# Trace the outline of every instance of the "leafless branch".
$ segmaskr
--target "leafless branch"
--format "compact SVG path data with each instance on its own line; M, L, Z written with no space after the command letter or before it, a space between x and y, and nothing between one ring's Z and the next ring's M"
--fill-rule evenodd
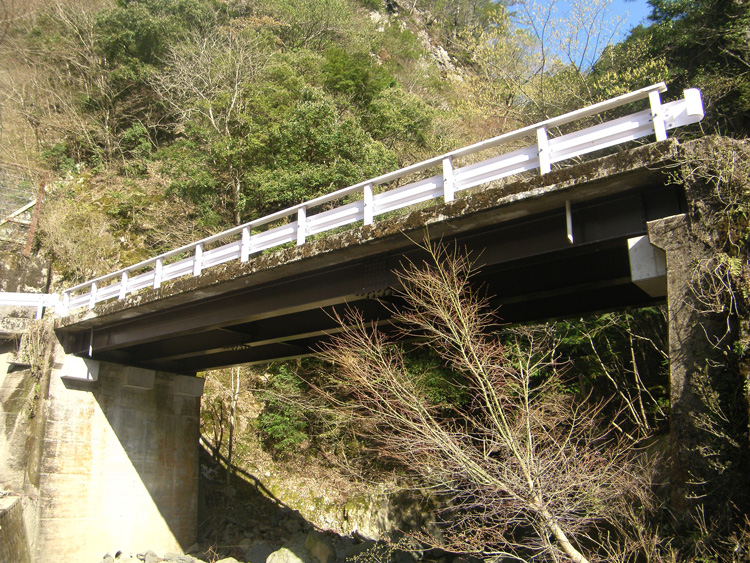
M600 561L600 550L589 547L625 510L622 503L646 501L647 473L630 445L600 424L604 404L593 404L566 392L550 367L554 362L546 334L530 329L516 331L514 341L504 346L493 333L494 317L484 300L471 290L468 281L475 265L462 253L428 245L429 263L407 265L399 276L407 306L395 316L408 335L420 335L461 378L458 385L473 396L471 402L447 409L430 401L422 381L407 370L402 352L382 334L366 325L362 317L354 311L323 355L337 367L333 382L356 406L352 411L361 433L380 445L383 453L417 474L423 484L451 499L445 517L444 537L449 549L460 551L497 551L540 560Z

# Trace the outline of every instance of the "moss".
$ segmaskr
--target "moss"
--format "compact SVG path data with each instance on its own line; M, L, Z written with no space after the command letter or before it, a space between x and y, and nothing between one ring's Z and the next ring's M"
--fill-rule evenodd
M34 376L31 370L25 370L19 373L20 379L15 389L2 404L2 411L7 415L13 415L17 418L34 410L35 387L37 384L37 380ZM6 435L13 430L13 426L6 426Z

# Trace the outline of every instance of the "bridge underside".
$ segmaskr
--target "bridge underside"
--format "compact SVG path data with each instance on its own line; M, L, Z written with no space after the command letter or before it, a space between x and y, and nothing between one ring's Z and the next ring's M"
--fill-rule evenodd
M433 238L465 248L479 257L480 270L475 279L506 323L539 320L655 303L664 298L649 296L632 282L627 239L647 234L647 221L685 212L684 196L678 187L670 185L654 160L654 149L643 148L602 159L599 169L588 162L547 177L490 190L458 201L387 221L377 227L361 227L333 241L313 241L316 252L306 254L303 247L275 252L277 263L267 267L275 257L259 257L261 264L236 264L212 279L195 278L114 304L98 306L93 312L66 322L58 330L66 336L68 352L103 360L185 374L219 367L297 357L313 353L339 326L333 315L355 306L367 318L388 327L389 309L398 305L395 271L406 259L419 264L425 254L413 240L422 241L425 231ZM568 241L565 202L570 200L574 243ZM667 164L669 150L663 150L655 160Z

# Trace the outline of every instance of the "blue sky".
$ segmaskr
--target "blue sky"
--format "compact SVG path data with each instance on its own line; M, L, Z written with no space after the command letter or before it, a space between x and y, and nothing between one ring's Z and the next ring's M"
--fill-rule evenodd
M619 42L627 36L632 28L642 23L648 25L647 18L651 11L647 0L509 0L510 9L516 14L517 24L529 31L532 37L537 37L541 32L545 36L543 40L550 53L557 53L563 61L571 56L576 64L585 68L597 60L605 46L605 42ZM615 28L615 22L622 20Z

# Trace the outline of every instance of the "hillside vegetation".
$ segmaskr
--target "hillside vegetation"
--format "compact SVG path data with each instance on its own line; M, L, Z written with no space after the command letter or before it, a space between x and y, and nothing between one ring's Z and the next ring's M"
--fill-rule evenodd
M332 497L344 501L371 481L425 489L455 504L440 514L449 549L478 555L543 561L574 560L584 551L592 561L746 561L750 550L749 499L740 482L747 465L747 378L748 362L750 152L744 139L750 127L750 7L746 0L648 0L653 12L647 25L623 31L603 0L556 2L467 0L4 0L0 6L0 169L25 167L48 178L36 247L53 258L56 283L72 283L145 258L240 223L453 149L661 81L668 83L667 100L694 86L702 90L707 118L677 134L690 138L714 133L709 153L693 154L674 171L673 180L684 185L691 202L692 236L716 251L714 259L696 265L696 294L707 314L726 320L728 338L716 343L718 361L732 376L716 387L711 379L704 390L707 472L689 484L693 511L676 515L663 488L668 463L651 463L665 447L670 414L666 310L654 308L499 331L466 281L472 265L438 248L436 272L453 270L456 309L425 325L419 307L437 307L424 297L452 290L420 291L404 321L423 336L433 325L457 331L450 319L465 318L470 328L459 342L437 332L431 349L390 347L367 332L350 331L329 357L351 372L334 373L320 360L214 373L207 379L202 434L216 461L252 472L275 463L344 469L348 480ZM547 477L549 507L529 492L535 471ZM572 468L532 445L564 443L559 455L580 462ZM451 430L439 434L409 418L417 412ZM438 283L414 269L403 285ZM455 446L452 458L435 454L437 439ZM483 477L501 473L508 478L499 485ZM386 382L404 380L410 385L395 391ZM539 456L522 456L519 443ZM425 449L419 456L409 449L414 443ZM367 368L371 376L352 387Z
M748 123L746 8L742 2L652 0L654 24L636 29L618 45L606 45L619 29L604 0L573 2L571 12L551 4L529 2L511 6L488 0L435 1L309 0L303 2L235 0L90 0L86 2L4 1L0 15L0 60L0 160L49 170L50 176L70 179L52 187L43 220L42 241L56 256L61 273L76 279L148 256L200 236L483 138L662 80L678 95L681 87L701 87L710 113L703 129L742 135ZM88 257L76 257L72 247L89 247Z

